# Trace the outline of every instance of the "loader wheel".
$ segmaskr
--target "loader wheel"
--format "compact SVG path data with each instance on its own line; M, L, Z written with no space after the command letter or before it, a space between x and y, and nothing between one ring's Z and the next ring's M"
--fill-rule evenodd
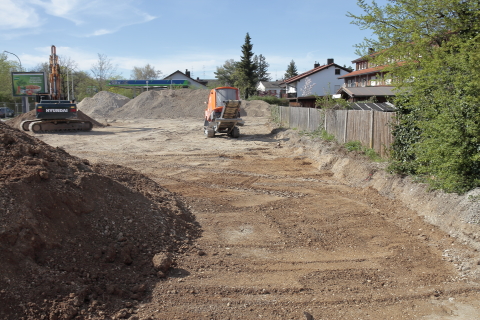
M211 138L215 136L215 132L213 128L206 128L205 131L205 135L209 138Z
M234 127L232 130L231 136L234 138L238 138L240 135L240 131L238 127Z

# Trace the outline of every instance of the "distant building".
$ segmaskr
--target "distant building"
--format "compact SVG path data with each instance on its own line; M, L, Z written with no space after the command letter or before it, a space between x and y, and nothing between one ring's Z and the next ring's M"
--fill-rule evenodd
M285 86L286 93L283 95L290 101L289 106L308 107L315 107L316 96L323 96L334 93L340 89L343 84L343 79L339 79L339 77L347 74L351 71L347 68L334 63L334 59L328 59L326 65L321 65L315 61L314 68L308 71L285 80L281 83ZM307 83L308 88L308 82L314 84L308 92L304 92Z
M280 98L282 93L285 93L285 90L283 89L281 85L284 81L259 81L256 88L259 95L266 95L275 96Z
M392 89L394 88L391 84L391 80L384 76L387 74L382 70L386 67L373 65L369 59L371 57L376 53L371 52L370 55L352 61L356 66L355 71L349 73L338 78L344 80L344 85L335 92L341 95L342 98L352 102L364 101L374 97L379 102L386 102L389 97L396 96Z
M190 77L190 71L188 71L188 69L183 73L178 70L176 71L164 78L164 80L185 80L189 81L191 87L203 89L207 89L207 87L208 81L204 80L200 80L197 76L196 80Z

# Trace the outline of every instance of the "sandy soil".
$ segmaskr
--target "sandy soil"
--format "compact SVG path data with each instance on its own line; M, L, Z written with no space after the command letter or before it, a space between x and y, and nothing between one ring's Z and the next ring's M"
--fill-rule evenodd
M139 171L161 186L181 197L201 230L191 241L176 252L175 263L168 271L165 278L150 278L144 295L129 300L120 295L125 305L113 304L103 310L92 306L97 300L85 300L80 311L70 318L59 314L56 319L378 319L474 319L480 316L480 288L477 276L479 257L477 252L439 229L425 222L416 212L370 188L354 187L336 178L331 170L322 168L298 148L290 145L288 135L278 136L264 118L245 117L246 123L238 140L223 135L208 139L203 135L202 120L186 119L125 120L110 122L109 126L84 133L40 134L35 136L53 147L58 147L93 164L102 163L120 165ZM459 259L470 260L469 269L457 267ZM120 280L129 275L122 271Z

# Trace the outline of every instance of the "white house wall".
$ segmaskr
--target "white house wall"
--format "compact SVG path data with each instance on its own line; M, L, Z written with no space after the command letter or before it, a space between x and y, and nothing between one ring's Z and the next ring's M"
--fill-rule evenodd
M310 94L306 94L311 95L315 94L319 96L323 96L326 94L334 94L337 87L339 89L343 84L345 80L337 78L341 76L350 73L340 68L340 74L336 75L335 72L336 66L331 66L316 73L312 74L307 77L300 79L297 83L296 90L297 88L297 97L306 96L303 92L307 78L310 78L311 84L315 84L312 88Z

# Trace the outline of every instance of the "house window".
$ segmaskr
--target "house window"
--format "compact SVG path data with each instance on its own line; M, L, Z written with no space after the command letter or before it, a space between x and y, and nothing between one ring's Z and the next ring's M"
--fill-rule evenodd
M361 82L361 86L364 87L366 86L367 80L366 78L362 78Z
M335 75L340 75L341 73L340 69L336 68L335 71Z

